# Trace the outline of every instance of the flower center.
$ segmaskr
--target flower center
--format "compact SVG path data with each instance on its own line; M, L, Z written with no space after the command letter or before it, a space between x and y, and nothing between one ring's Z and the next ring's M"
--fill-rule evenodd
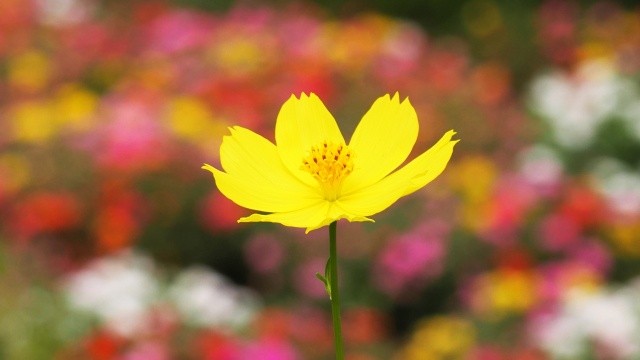
M310 173L319 183L323 189L327 200L332 201L336 199L339 193L344 179L353 171L354 165L354 153L346 144L335 144L329 141L325 141L317 146L312 146L307 155L303 159L301 169Z

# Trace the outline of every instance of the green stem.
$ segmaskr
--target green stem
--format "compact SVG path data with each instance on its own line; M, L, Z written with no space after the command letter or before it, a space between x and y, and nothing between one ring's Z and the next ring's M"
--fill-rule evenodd
M338 282L337 259L337 249L336 242L337 222L335 221L331 223L329 228L330 232L330 276L331 298L332 317L334 330L334 339L336 354L336 360L343 360L344 358L342 337L341 326Z

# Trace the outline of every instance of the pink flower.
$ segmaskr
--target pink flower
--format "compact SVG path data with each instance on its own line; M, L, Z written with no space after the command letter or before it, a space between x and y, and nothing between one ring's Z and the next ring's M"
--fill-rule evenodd
M125 354L122 358L122 360L170 360L170 355L167 348L160 343L152 342L145 342L138 344Z
M374 62L373 72L384 81L406 81L412 78L411 74L415 73L418 69L419 63L424 54L427 40L425 35L419 28L408 25L398 26L386 36L385 40L381 45L381 52Z
M513 244L517 240L516 236L522 225L528 212L539 199L537 194L534 188L520 177L516 176L507 176L500 181L497 187L497 191L493 196L489 209L488 224L487 229L481 234L484 240L497 246L505 246Z
M592 269L599 274L606 275L612 267L612 256L599 239L589 239L587 240L583 240L570 250L569 253L575 261L580 263Z
M258 273L272 273L278 270L281 266L285 256L285 251L280 241L275 236L270 234L260 233L249 240L244 247L244 252L248 266Z
M282 43L286 52L287 58L297 59L304 61L312 60L317 57L322 50L317 39L320 34L322 23L316 19L300 13L295 16L283 19L279 27L274 30L278 32L278 37Z
M442 259L444 255L444 247L440 239L425 237L415 234L409 234L389 243L382 251L377 260L375 267L375 280L379 288L384 292L392 296L400 296L414 287L421 288L426 281L439 275L442 270Z
M246 209L240 207L216 191L212 193L201 202L199 212L199 219L201 224L212 233L216 233L235 230L238 226L237 219L247 214Z
M264 360L295 360L300 359L293 347L286 342L272 339L265 339L258 342L251 344L245 348L241 360L253 360L257 359Z
M195 12L185 11L171 11L155 20L148 30L147 40L150 45L151 49L164 53L165 52L171 53L184 51L199 47L204 44L209 37L212 29L212 23L211 18Z
M316 272L324 273L326 262L326 260L321 258L314 258L303 263L294 273L294 286L298 292L308 297L317 299L326 297L327 295L324 285L315 275Z
M547 216L540 222L538 231L539 233L540 241L547 250L554 251L559 251L567 249L579 241L579 237L581 230L579 226L570 218L558 213L552 213Z
M112 99L106 106L109 110L109 121L102 129L96 129L97 145L95 152L99 162L105 167L138 172L155 168L165 163L169 154L167 134L163 130L162 126L157 120L158 103L151 97L130 94Z

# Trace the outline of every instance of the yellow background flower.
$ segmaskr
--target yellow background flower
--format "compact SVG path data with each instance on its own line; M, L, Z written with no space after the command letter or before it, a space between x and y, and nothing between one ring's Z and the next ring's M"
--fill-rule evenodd
M217 186L224 195L241 206L270 214L255 214L238 220L242 222L276 222L288 226L306 228L308 232L344 218L350 221L373 221L368 217L384 210L400 198L420 189L439 175L448 163L457 140L451 140L455 132L450 130L430 149L403 167L394 172L408 157L417 139L419 126L416 113L408 98L401 102L397 93L393 98L387 95L377 99L358 125L348 146L335 120L318 97L312 93L309 97L303 93L299 99L292 95L283 105L278 116L275 129L276 145L252 131L237 126L230 129L232 135L224 137L220 152L221 164L224 172L209 165L202 166L213 173Z

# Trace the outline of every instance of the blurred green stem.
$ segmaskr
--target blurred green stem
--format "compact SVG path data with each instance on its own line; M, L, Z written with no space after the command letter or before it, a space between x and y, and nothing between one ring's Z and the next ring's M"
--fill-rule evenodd
M334 330L334 340L337 360L344 360L340 313L339 292L338 286L337 255L336 237L337 227L337 220L331 223L329 228L330 232L330 276L331 298L332 317Z

